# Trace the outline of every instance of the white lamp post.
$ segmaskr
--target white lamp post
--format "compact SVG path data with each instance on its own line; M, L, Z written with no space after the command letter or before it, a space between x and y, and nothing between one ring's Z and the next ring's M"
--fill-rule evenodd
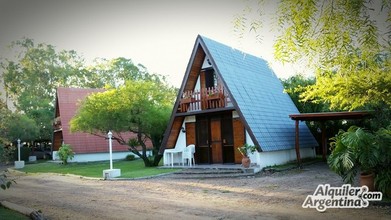
M107 134L109 141L109 149L110 165L110 169L104 170L103 171L103 177L104 179L108 179L116 177L121 176L121 170L119 169L113 169L112 154L112 139L113 135L111 131L110 130Z
M23 168L25 165L25 161L22 160L21 162L20 151L20 147L21 141L18 137L17 141L18 153L18 161L15 161L15 168L18 169Z
M113 168L112 159L112 133L110 130L107 135L108 135L109 143L109 147L110 163L110 170L114 169Z
M18 138L17 142L18 144L18 161L20 161L20 144L21 140Z

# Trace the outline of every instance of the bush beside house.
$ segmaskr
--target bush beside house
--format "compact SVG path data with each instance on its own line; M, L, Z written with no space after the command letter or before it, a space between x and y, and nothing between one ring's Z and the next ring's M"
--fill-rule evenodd
M387 129L382 128L375 132L371 132L359 127L353 126L346 131L341 130L332 140L330 144L332 151L328 159L328 163L331 169L343 178L344 182L352 184L359 171L363 177L363 175L374 175L374 187L390 197L391 197L391 125Z

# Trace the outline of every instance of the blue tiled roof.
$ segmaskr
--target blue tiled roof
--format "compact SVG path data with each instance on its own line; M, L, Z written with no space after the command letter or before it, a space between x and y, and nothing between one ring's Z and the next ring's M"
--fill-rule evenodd
M202 36L199 36L204 44L204 50L209 57L215 69L222 78L226 85L232 99L236 102L238 111L240 111L260 146L263 151L272 151L290 149L294 148L295 144L295 122L289 118L289 114L295 114L299 113L289 95L283 92L283 87L280 81L274 73L269 67L266 61L253 55L247 54L215 41ZM300 122L300 148L319 146L306 125Z

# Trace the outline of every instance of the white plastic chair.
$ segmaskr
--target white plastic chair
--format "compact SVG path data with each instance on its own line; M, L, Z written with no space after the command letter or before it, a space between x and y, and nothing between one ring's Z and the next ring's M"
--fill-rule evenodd
M185 160L187 160L187 165L190 166L195 165L194 152L195 154L195 145L193 144L188 145L183 151L182 156L182 162L185 166Z

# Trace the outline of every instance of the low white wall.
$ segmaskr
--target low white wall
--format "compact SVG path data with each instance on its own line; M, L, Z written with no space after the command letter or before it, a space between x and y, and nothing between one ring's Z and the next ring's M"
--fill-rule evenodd
M102 161L106 161L110 159L109 153L107 152L105 153L97 153L79 154L75 154L73 159L68 162L85 162ZM125 159L126 156L133 153L129 151L124 151L126 152L113 152L112 155L112 159L114 160L118 160ZM57 151L53 151L53 160L59 160L59 159L57 155ZM147 151L147 156L151 156L152 155L152 151ZM139 158L137 157L139 156L135 155L136 158Z
M296 153L295 149L291 149L289 150L276 151L268 152L264 152L256 153L250 156L252 163L255 163L260 166L261 169L268 166L278 165L283 164L290 161L296 160ZM313 148L303 148L301 149L300 150L300 154L301 158L307 158L314 157L316 156L315 149Z

